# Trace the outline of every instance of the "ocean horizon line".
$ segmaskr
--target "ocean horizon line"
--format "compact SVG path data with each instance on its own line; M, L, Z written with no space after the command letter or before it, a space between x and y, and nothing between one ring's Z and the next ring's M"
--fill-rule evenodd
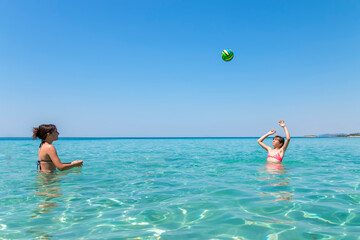
M233 139L252 138L260 138L261 136L257 137L59 137L59 140L76 139L80 140L97 139L146 139ZM31 137L0 137L0 140L27 140L32 139ZM294 136L290 138L310 138L308 137L298 136ZM328 137L315 137L318 138L330 138Z

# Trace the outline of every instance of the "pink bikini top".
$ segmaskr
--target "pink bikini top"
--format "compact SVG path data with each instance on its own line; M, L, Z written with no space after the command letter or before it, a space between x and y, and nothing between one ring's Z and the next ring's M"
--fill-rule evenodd
M274 155L270 155L270 154L269 152L267 157L269 158L273 158L279 160L281 163L282 159L279 152L278 152Z

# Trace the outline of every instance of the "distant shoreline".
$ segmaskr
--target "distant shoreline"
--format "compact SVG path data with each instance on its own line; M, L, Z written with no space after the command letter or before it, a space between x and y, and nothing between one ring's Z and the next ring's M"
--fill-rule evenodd
M356 134L358 133L354 134L340 134L332 135L328 134L327 136L323 136L319 135L321 136L313 135L306 135L302 136L305 138L320 137L326 138L337 137L360 137L360 134Z

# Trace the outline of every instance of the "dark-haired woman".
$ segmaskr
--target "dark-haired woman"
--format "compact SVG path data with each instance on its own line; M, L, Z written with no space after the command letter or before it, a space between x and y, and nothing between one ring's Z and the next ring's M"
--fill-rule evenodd
M267 138L267 137L276 133L276 131L275 130L271 130L266 134L257 140L257 141L261 147L268 151L267 161L273 163L281 163L285 153L290 141L290 135L286 126L283 120L279 120L279 125L284 128L284 129L286 136L286 140L284 140L284 138L280 136L275 136L273 139L272 143L274 148L272 148L263 143L263 140Z
M62 163L59 158L57 154L56 150L52 143L58 139L59 132L57 130L56 126L52 124L42 124L37 128L33 128L33 140L37 139L37 138L41 139L41 143L39 149L38 155L39 157L38 164L41 171L55 171L57 167L61 171L62 171L76 167L81 167L84 161L80 160L77 160L73 162L69 163Z

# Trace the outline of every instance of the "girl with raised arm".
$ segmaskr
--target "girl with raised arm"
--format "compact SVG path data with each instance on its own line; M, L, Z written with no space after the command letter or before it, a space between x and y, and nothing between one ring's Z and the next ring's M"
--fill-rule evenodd
M265 139L269 136L275 134L276 132L275 130L271 130L266 134L257 140L257 141L261 147L268 151L267 161L269 162L276 163L282 162L285 152L289 144L290 140L290 135L284 121L283 120L279 120L279 125L284 128L285 133L286 137L286 139L284 142L284 138L280 136L276 136L274 137L272 142L273 146L273 148L270 147L263 143L264 139Z
M81 167L84 161L80 160L77 160L70 163L62 163L59 158L57 154L56 150L52 143L58 139L59 132L57 130L56 126L52 124L42 124L37 128L33 128L33 140L37 139L37 138L41 139L41 143L39 147L38 157L38 166L40 167L40 171L55 171L57 167L61 171L62 171L76 167Z

